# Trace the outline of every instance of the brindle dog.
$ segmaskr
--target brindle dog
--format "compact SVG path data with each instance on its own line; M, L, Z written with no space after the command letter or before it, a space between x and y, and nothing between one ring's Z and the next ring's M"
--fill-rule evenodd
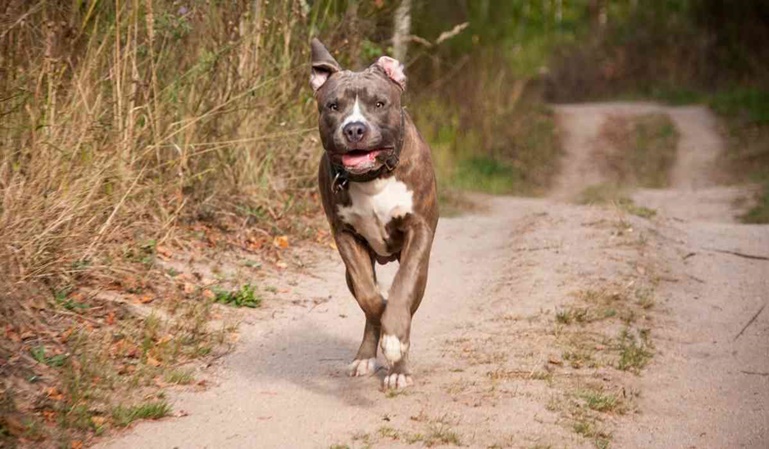
M320 137L325 150L319 166L319 185L323 206L339 252L345 264L347 285L367 317L362 343L350 367L350 376L372 375L376 370L377 346L381 347L390 370L384 378L384 388L403 388L413 383L408 363L412 317L419 306L425 292L431 248L438 220L436 184L430 150L400 101L407 83L402 64L395 59L384 56L361 72L343 70L321 42L312 40L312 68L310 81L317 101ZM376 282L375 263L383 264L399 260L400 265L386 299L380 291Z

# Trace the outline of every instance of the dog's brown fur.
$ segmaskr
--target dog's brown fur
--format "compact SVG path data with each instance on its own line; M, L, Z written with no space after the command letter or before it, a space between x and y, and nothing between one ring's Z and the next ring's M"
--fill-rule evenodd
M375 358L380 336L394 336L400 344L400 357L389 357L391 351L385 349L385 355L392 364L385 382L388 387L405 387L404 380L410 384L408 357L412 316L420 305L426 286L430 252L438 220L437 193L430 149L417 130L412 120L399 104L403 86L389 78L388 72L375 64L362 72L342 71L319 41L313 41L313 69L326 77L316 92L319 111L319 127L325 151L320 163L318 180L323 206L339 252L345 264L348 287L366 315L366 325L362 342L355 358L356 362ZM341 155L350 150L336 134L346 110L350 111L352 95L365 101L371 98L386 96L389 108L370 117L376 128L370 148L400 144L400 148L393 148L400 161L392 171L383 171L378 179L393 177L404 184L413 194L413 206L408 214L397 216L385 224L387 255L377 254L367 240L339 215L340 208L352 205L349 190L335 188L332 163L339 164ZM397 259L400 264L386 302L376 284L375 262L385 263ZM325 106L333 101L338 109L331 111Z

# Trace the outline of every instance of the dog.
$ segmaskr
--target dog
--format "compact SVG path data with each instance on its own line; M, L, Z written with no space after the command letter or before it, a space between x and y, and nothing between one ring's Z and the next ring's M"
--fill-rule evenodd
M384 389L400 389L414 384L408 362L412 318L421 303L426 287L430 254L439 216L436 183L430 149L401 103L407 80L402 63L385 55L362 71L344 70L320 41L314 38L311 44L312 62L310 81L317 103L319 118L319 132L324 151L320 161L318 179L321 199L338 251L345 265L348 288L365 314L366 320L362 342L349 369L350 376L367 376L375 373L377 352L380 346L389 368L383 382ZM398 260L399 267L386 299L379 290L374 266Z

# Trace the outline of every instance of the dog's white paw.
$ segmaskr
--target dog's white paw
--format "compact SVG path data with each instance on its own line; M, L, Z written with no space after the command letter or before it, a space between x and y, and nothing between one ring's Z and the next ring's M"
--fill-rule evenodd
M398 338L393 335L384 335L381 340L381 346L384 356L391 365L400 361L406 353L409 345L406 343L402 343Z
M413 380L411 376L407 374L399 373L393 373L386 376L383 381L383 385L384 389L401 389L413 385Z
M377 370L376 358L370 358L368 359L357 359L352 362L348 367L348 372L349 376L354 377L363 377L373 375Z

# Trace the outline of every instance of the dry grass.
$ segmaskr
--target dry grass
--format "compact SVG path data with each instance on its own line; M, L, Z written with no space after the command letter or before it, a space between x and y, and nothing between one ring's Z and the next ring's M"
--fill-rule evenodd
M7 73L2 88L3 126L0 130L0 226L3 291L14 296L20 286L37 283L53 286L69 282L85 273L116 276L118 255L109 253L109 243L123 239L163 240L180 218L204 214L214 206L224 211L244 206L263 211L265 221L278 219L292 199L311 186L317 148L311 141L311 106L305 99L306 26L314 19L289 2L263 6L261 12L232 8L187 9L150 1L131 7L119 3L101 2L86 11L55 2L42 1L33 6L17 1L6 11L3 22L15 24L2 34L3 61L15 70Z
M201 297L202 290L180 292L173 277L159 271L156 259L176 243L187 247L199 224L213 247L216 231L242 233L246 243L256 247L278 235L310 233L302 217L316 211L310 200L319 146L314 142L313 107L306 84L309 30L322 26L335 27L335 16L326 11L300 9L300 2L270 2L182 8L170 2L11 2L0 11L0 77L0 270L0 324L5 334L0 345L3 363L1 391L6 400L0 418L0 442L35 436L39 447L82 441L94 433L138 419L168 414L161 398L150 397L162 383L189 384L192 378L174 369L177 364L213 353L227 336L209 331L212 301ZM260 299L250 288L218 297L223 302L255 307ZM160 314L145 316L138 305L151 301ZM195 224L189 233L178 225Z

